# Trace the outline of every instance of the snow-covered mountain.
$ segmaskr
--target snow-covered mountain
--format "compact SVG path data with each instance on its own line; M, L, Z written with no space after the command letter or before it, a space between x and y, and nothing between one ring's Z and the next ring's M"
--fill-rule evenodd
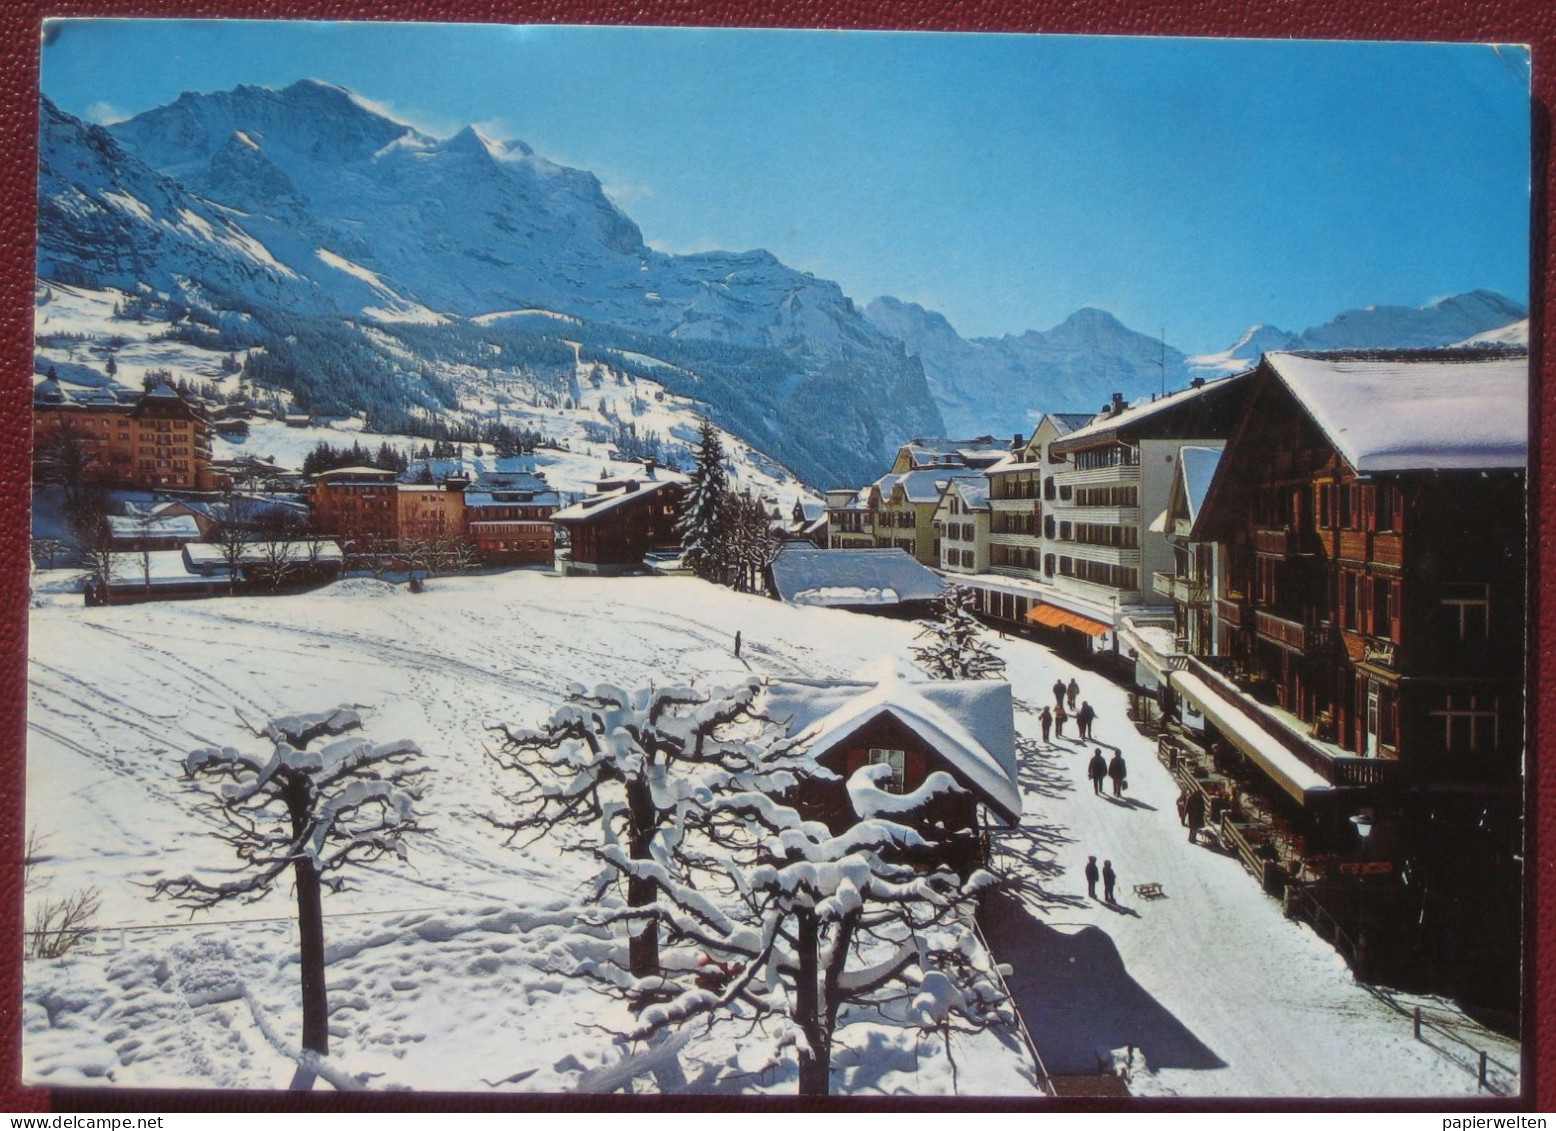
M1114 391L1130 399L1181 386L1191 378L1221 376L1249 368L1266 352L1292 349L1433 348L1473 341L1478 344L1517 342L1517 320L1527 318L1525 309L1495 292L1479 290L1441 299L1420 308L1381 306L1345 311L1329 322L1295 334L1267 324L1254 325L1226 350L1188 357L1157 339L1128 328L1104 311L1083 308L1049 331L964 340L941 314L891 297L876 298L865 310L874 325L899 339L922 361L932 391L952 432L1029 430L1041 411L1088 411L1104 403Z
M1181 385L1189 378L1183 353L1153 338L1129 329L1104 310L1082 308L1053 329L992 338L962 339L941 314L889 296L870 302L865 314L879 329L901 339L922 362L933 394L951 432L959 434L1028 432L1042 411L1082 411L1098 409L1117 391L1129 399Z
M103 131L43 105L40 268L42 278L132 290L144 285L210 311L242 310L264 320L265 309L389 323L502 325L662 362L658 373L679 372L720 422L819 485L864 481L908 437L944 430L918 361L868 322L836 284L787 267L766 251L671 256L646 247L637 225L608 199L593 174L551 163L523 143L494 141L470 126L448 139L434 138L386 116L347 89L306 80L279 91L252 86L211 94L190 94Z

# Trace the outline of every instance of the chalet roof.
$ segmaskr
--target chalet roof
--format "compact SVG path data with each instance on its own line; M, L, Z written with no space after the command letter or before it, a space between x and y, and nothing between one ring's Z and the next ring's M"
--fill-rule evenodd
M918 504L938 502L949 482L958 477L955 473L966 469L959 467L943 467L934 469L915 470L895 477L897 485L901 487L905 496L910 502ZM883 487L883 494L890 490Z
M1090 413L1048 413L1047 418L1053 421L1061 436L1085 427L1094 420L1096 414Z
M1007 821L1019 820L1023 803L1018 786L1011 686L998 680L922 681L906 679L892 669L847 680L774 680L767 688L766 714L785 723L789 734L799 738L818 756L830 751L875 719L887 714L912 731L939 754L980 797Z
M108 575L111 587L124 588L149 584L154 589L176 587L182 585L203 585L215 580L226 580L228 575L224 566L211 572L197 572L191 568L183 550L157 550L144 552L116 552L109 554Z
M942 580L901 548L843 549L821 549L798 544L786 545L770 567L779 598L790 604L825 607L892 606L906 601L929 600L939 597L945 588Z
M1111 439L1115 437L1149 435L1155 425L1168 414L1202 398L1218 394L1249 377L1253 371L1249 371L1211 380L1149 400L1129 405L1116 414L1106 411L1088 419L1088 423L1064 435L1057 443L1066 452L1084 446L1086 441Z
M632 483L594 494L556 512L551 516L553 521L561 523L579 523L591 521L597 517L626 505L655 495L680 484L672 481L653 481L641 484Z
M914 468L933 466L970 466L973 460L992 462L1005 454L1007 449L996 441L992 434L966 439L932 438L917 438L910 440L903 446L908 452Z
M961 475L952 477L944 494L956 493L960 495L965 509L978 511L987 510L990 491L990 481L982 475Z
M1523 351L1420 351L1408 353L1270 353L1263 363L1292 393L1345 460L1359 473L1465 469L1521 469L1527 467L1528 429L1528 355Z

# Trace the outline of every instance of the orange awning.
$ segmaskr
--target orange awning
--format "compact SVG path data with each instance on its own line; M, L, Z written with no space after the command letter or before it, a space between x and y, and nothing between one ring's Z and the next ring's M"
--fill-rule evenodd
M1071 628L1094 637L1102 636L1113 630L1110 625L1046 604L1039 604L1027 613L1027 620L1050 627L1064 627Z

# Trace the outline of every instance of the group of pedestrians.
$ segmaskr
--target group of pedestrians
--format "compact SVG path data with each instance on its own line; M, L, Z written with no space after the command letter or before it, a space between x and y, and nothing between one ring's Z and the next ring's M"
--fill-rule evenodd
M1088 887L1088 896L1093 899L1097 898L1096 885L1100 877L1104 888L1103 901L1108 904L1115 903L1114 894L1117 877L1110 860L1105 859L1099 873L1095 855L1089 857L1084 872Z
M1088 702L1082 700L1077 708L1080 687L1073 677L1066 686L1062 678L1056 680L1052 688L1055 700L1054 708L1044 706L1039 717L1043 740L1046 745L1050 740L1050 730L1058 738L1064 738L1064 726L1072 717L1076 720L1079 736L1083 740L1089 740L1096 713Z
M1103 779L1111 780L1113 797L1121 797L1127 785L1127 765L1120 751L1115 750L1111 759L1105 758L1102 750L1097 748L1088 764L1087 771L1096 795L1103 795Z

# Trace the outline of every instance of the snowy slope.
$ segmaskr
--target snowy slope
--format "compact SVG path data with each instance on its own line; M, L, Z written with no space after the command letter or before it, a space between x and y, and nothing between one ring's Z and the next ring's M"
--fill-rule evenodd
M478 817L493 806L494 771L481 753L490 721L537 722L573 679L695 680L699 686L744 674L841 677L881 655L906 656L915 625L827 610L796 609L684 579L581 580L526 573L435 582L419 597L377 582L347 581L312 595L84 610L74 598L39 598L31 620L28 819L45 837L51 892L98 886L106 930L91 954L24 964L23 1074L30 1081L60 1085L280 1087L291 1071L275 1047L296 1041L298 1014L287 894L192 921L139 886L169 872L217 867L221 859L175 770L187 748L241 739L236 715L362 703L370 738L418 740L434 773L425 804L431 833L406 867L377 867L355 892L326 898L334 1059L345 1073L377 1072L370 1086L471 1091L569 1088L621 1054L590 1022L615 1019L603 1001L546 971L539 952L556 928L547 907L578 892L588 868L540 848L506 850ZM1352 979L1341 960L1306 928L1287 920L1232 859L1186 844L1172 807L1176 791L1149 743L1124 723L1125 692L1025 641L1000 643L1016 694L1025 811L1020 829L998 836L999 863L1015 876L1030 916L1011 980L1051 1072L1094 1066L1097 1053L1136 1046L1131 1086L1138 1095L1474 1095L1473 1048L1489 1049L1495 1088L1516 1088L1517 1047L1426 1001L1463 1041L1414 1042L1408 1017ZM938 1094L953 1088L943 1044L863 1027L838 1054L840 1092ZM1036 743L1036 689L1075 675L1098 713L1097 740L1120 745L1130 763L1127 806L1091 796L1078 743ZM771 1049L759 1032L723 1027L696 1036L680 1058L693 1089L793 1092L792 1061L764 1072ZM1017 1048L990 1039L952 1048L961 1093L1026 1093ZM1121 912L1086 899L1079 869L1089 852L1114 860L1125 892ZM1128 885L1162 882L1167 900L1137 904ZM744 633L743 663L730 654L735 629Z
M515 462L467 451L469 471L506 470L515 465L544 471L552 485L563 492L587 492L602 470L641 473L641 464L613 458L617 423L632 424L641 438L658 438L665 453L688 465L703 406L637 374L663 370L649 358L637 358L630 371L575 359L570 386L571 408L549 381L542 383L511 367L440 364L430 367L459 390L464 411L447 415L474 421L500 418L506 425L535 429L553 444ZM242 377L222 371L226 353L164 338L166 324L116 318L113 311L129 297L125 291L88 289L55 283L39 287L35 317L35 372L54 369L67 389L108 388L139 390L146 375L157 371L206 382L228 394L238 390ZM296 470L320 441L342 448L359 441L373 448L386 441L396 448L419 449L426 441L404 434L365 433L360 416L299 428L266 418L251 419L249 436L242 442L214 436L212 453L220 460L252 455ZM786 517L796 498L819 499L793 473L734 435L722 433L732 483L776 504ZM383 335L385 349L404 349L394 338ZM111 379L105 369L110 354L118 370Z
M581 340L628 354L666 352L666 343L694 343L685 359L664 359L669 384L688 373L720 424L822 487L863 481L909 437L944 433L920 365L866 320L835 283L789 267L762 250L674 256L647 248L636 225L607 198L593 174L552 163L519 141L497 141L470 127L441 140L417 131L342 88L310 79L278 91L249 86L212 94L192 94L107 129L87 126L44 102L40 191L40 276L51 281L168 293L219 320L241 310L268 326L298 312L384 323L444 324L466 317L488 325L512 311L575 321ZM321 366L332 402L370 411L370 394L354 391L337 367ZM389 391L408 405L418 402L413 381ZM381 381L372 394L384 407Z

